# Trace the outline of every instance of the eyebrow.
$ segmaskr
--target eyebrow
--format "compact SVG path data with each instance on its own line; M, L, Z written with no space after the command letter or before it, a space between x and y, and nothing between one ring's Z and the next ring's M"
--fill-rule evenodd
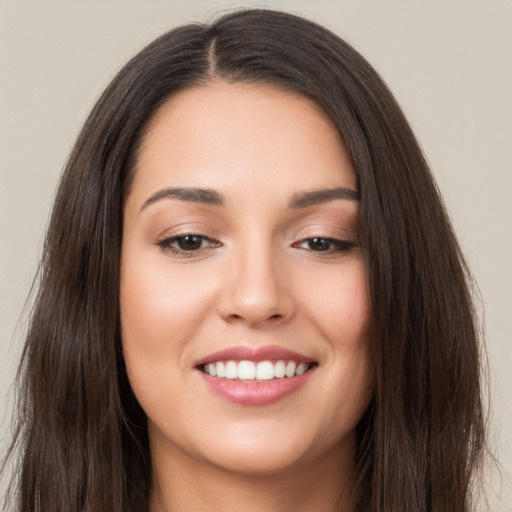
M218 206L222 206L224 203L223 197L217 192L211 189L191 188L167 188L158 191L146 200L142 206L141 211L148 207L150 205L164 198L174 198L179 200L199 203Z
M327 189L301 193L294 196L290 202L289 208L294 209L299 209L326 203L334 200L341 199L355 201L360 201L360 196L359 192L346 187L338 187L333 189Z
M222 195L216 191L211 189L193 188L183 188L167 188L158 191L147 199L141 207L141 211L150 205L164 198L172 198L185 201L217 206L222 206L225 204ZM300 209L322 204L335 200L340 199L355 201L360 201L360 196L359 192L346 187L339 187L332 189L319 190L300 193L293 196L289 204L289 209Z

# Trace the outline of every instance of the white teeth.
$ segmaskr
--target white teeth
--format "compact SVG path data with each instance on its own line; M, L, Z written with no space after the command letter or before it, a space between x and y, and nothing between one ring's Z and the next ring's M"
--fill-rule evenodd
M233 360L205 364L203 368L204 372L215 377L243 380L252 380L263 381L275 379L280 379L285 377L289 378L303 374L312 366L308 363L302 363L298 364L294 361L285 361L281 360L273 362L269 360L263 361L256 363L252 361L244 360L238 362Z
M273 379L275 375L274 371L274 367L271 361L262 361L257 364L256 371L256 380L269 380Z
M283 378L285 375L286 371L286 367L284 361L279 361L275 363L274 368L274 373L276 378Z
M301 375L306 372L307 367L308 366L304 363L302 363L298 365L296 369L296 375Z
M225 373L226 378L230 379L234 379L238 378L238 370L237 363L234 361L228 361L226 365L226 375Z
M250 361L240 361L238 365L238 378L244 380L252 380L256 378L256 366L254 362Z
M286 377L293 377L295 374L296 367L296 363L293 361L289 361L286 366Z
M216 365L216 369L217 377L224 377L226 376L225 367L223 362L217 362Z

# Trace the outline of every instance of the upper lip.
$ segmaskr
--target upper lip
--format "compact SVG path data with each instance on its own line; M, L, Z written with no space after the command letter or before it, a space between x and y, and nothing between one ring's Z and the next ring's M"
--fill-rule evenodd
M254 347L242 345L240 346L230 347L210 354L195 362L195 366L199 366L215 362L232 360L237 361L247 360L257 362L267 360L292 360L298 363L310 363L314 361L306 356L280 346L271 345L262 347Z

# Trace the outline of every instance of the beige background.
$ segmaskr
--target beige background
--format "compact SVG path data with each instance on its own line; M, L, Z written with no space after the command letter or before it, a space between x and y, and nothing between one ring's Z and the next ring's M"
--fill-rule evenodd
M3 452L8 434L7 399L25 326L20 316L33 276L57 179L79 128L98 95L122 63L146 43L170 27L192 20L206 21L232 6L252 5L269 6L300 13L322 23L350 41L376 67L393 90L411 122L433 168L453 221L476 277L485 305L486 328L491 367L493 404L492 446L502 465L502 478L495 469L489 476L488 495L492 512L512 511L512 380L510 366L512 359L512 45L512 0L315 0L276 0L264 3L188 0L86 0L0 0L0 403L0 417L5 417L0 434L0 448Z

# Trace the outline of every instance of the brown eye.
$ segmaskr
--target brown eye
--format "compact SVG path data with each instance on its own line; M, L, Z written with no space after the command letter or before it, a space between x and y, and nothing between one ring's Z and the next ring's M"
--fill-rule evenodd
M306 241L308 248L314 251L328 251L332 246L332 241L328 239L324 238L312 238Z
M175 238L175 244L180 250L187 251L194 251L200 249L202 245L204 237L197 235L188 235L184 236Z
M300 241L293 245L295 247L308 250L314 252L333 253L346 252L355 247L355 243L348 241L324 237L313 237Z
M219 247L220 243L203 235L193 234L186 234L165 239L158 242L157 244L163 251L172 253L178 255L192 255L200 252L204 249Z

